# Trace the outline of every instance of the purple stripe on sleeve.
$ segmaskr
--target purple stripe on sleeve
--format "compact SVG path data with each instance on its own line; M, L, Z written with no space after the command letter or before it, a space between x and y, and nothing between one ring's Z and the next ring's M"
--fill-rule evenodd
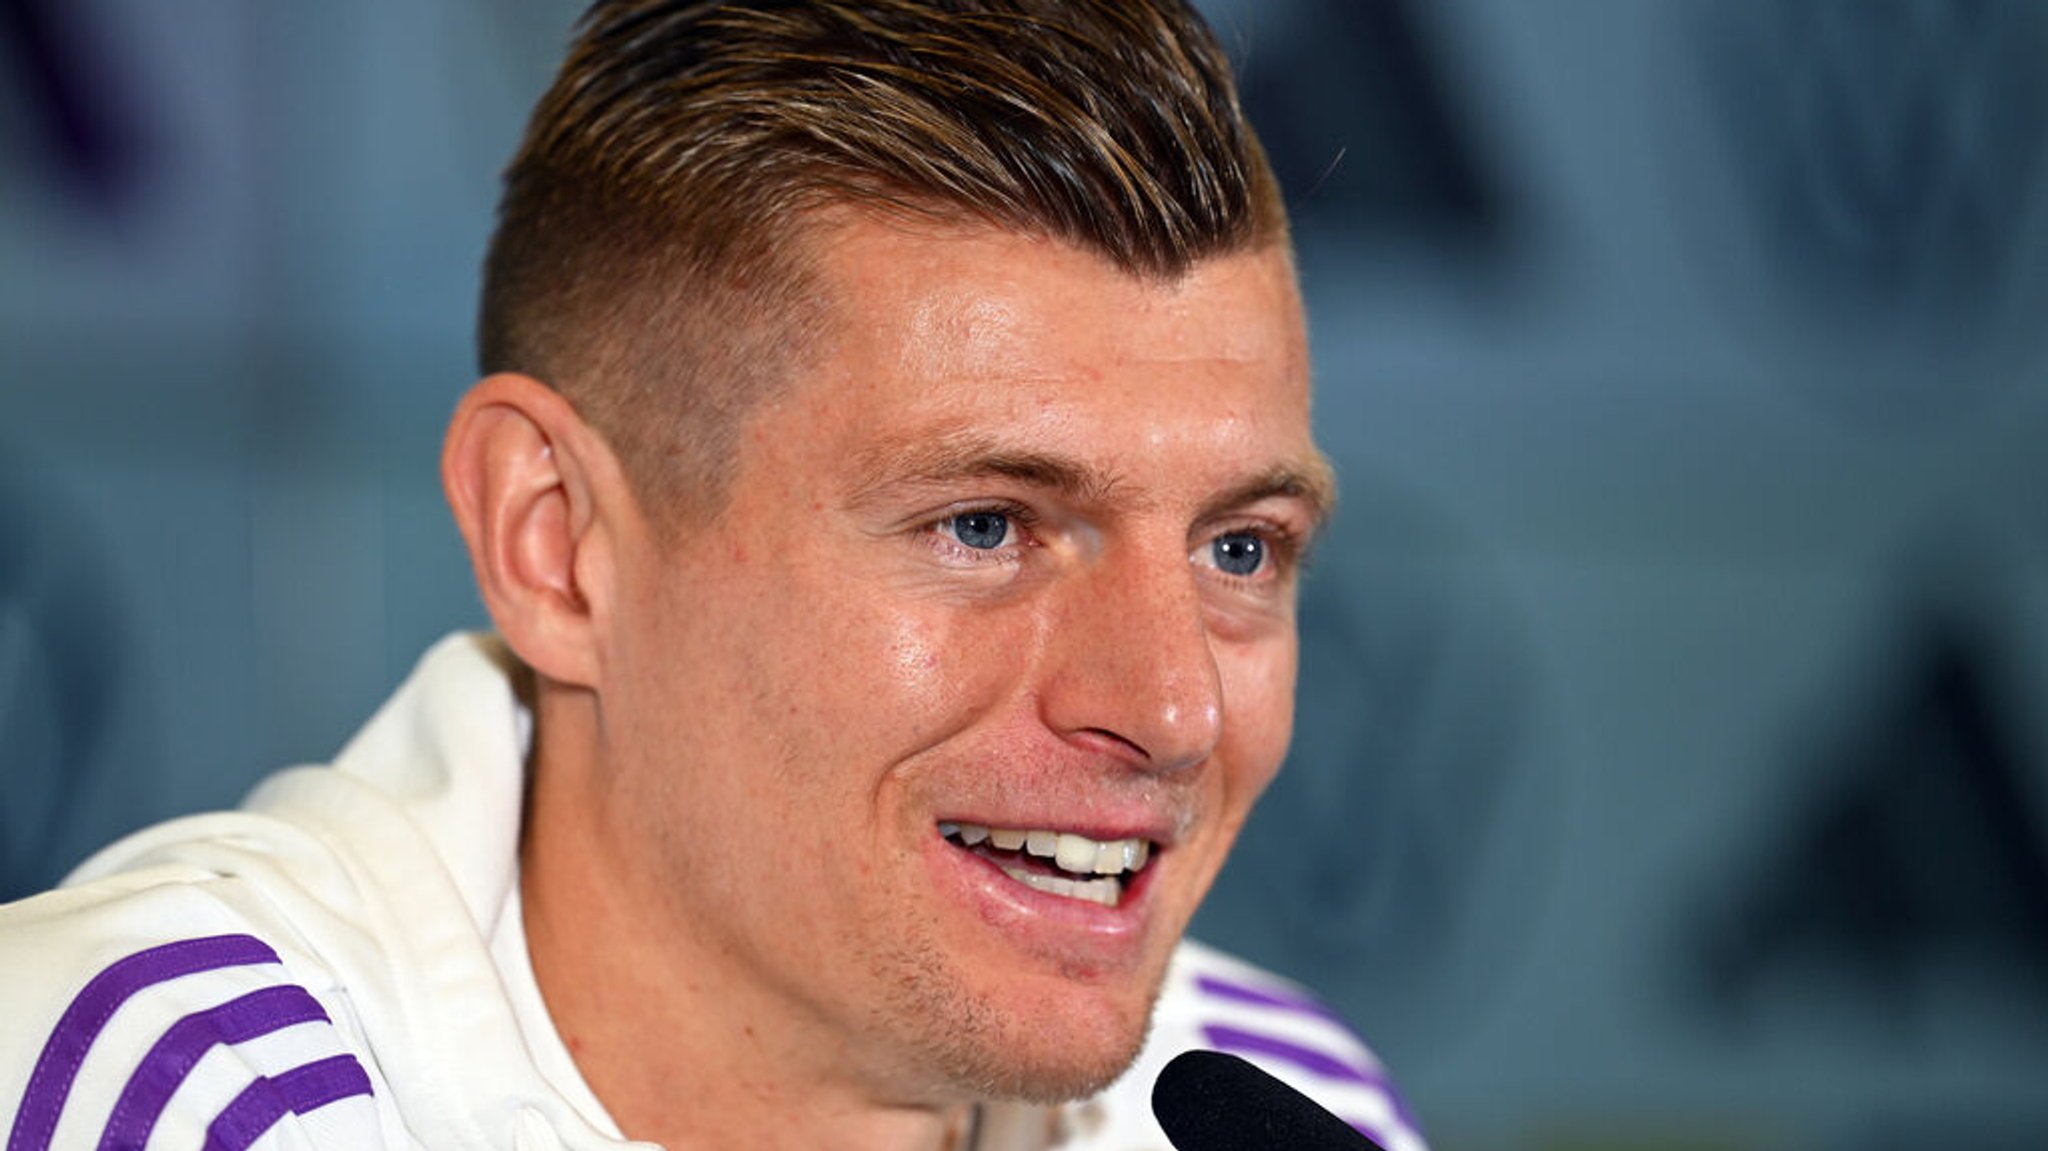
M340 1054L298 1067L274 1077L256 1079L210 1124L203 1151L244 1151L289 1112L303 1115L341 1099L374 1094L367 1074L353 1055Z
M90 1047L119 1007L136 993L158 983L205 970L279 962L275 951L249 935L223 935L169 943L133 954L112 964L90 980L64 1011L39 1057L26 1088L7 1143L7 1151L47 1151L65 1100Z
M1197 990L1212 997L1234 1002L1292 1012L1326 1020L1348 1030L1348 1026L1321 1004L1309 998L1258 988L1204 974L1195 980Z
M1395 1115L1411 1129L1420 1130L1415 1118L1385 1073L1361 1068L1323 1052L1275 1037L1222 1025L1209 1024L1202 1027L1205 1040L1217 1050L1236 1054L1266 1057L1287 1063L1325 1079L1358 1084L1378 1091L1387 1099Z
M140 1151L174 1092L206 1053L216 1045L235 1044L303 1022L328 1020L327 1014L306 990L295 985L265 987L209 1010L189 1015L170 1028L145 1056L122 1090L97 1151Z

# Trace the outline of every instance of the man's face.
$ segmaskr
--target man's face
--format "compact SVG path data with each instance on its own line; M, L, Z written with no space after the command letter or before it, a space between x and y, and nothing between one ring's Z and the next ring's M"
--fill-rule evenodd
M622 878L687 969L768 1042L788 1043L898 1101L1073 1096L1113 1078L1136 1053L1169 955L1288 743L1296 659L1294 561L1317 523L1325 473L1311 441L1305 339L1290 264L1276 249L1209 260L1176 282L1141 280L1060 244L984 230L909 230L864 219L834 225L819 242L829 322L795 379L744 422L723 513L663 544L641 535L617 557L626 594L611 621L601 712Z

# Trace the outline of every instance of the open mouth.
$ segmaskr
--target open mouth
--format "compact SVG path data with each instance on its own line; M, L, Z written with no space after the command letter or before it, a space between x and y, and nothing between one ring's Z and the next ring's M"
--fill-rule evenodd
M1146 839L1096 840L1072 833L1040 829L1007 829L957 822L939 822L938 832L953 845L989 861L1011 879L1037 891L1114 907L1120 903L1126 884L1147 866L1152 846Z

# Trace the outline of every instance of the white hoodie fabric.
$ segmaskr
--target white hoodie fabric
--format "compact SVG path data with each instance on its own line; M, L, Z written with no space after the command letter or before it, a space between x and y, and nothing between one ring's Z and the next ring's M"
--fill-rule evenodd
M0 908L0 1127L7 1151L137 1148L149 1151L457 1151L595 1151L654 1146L626 1141L581 1077L546 1013L529 968L517 894L517 851L531 719L517 688L523 672L494 636L463 634L444 639L331 766L290 768L262 782L238 811L178 819L125 838L87 861L60 889ZM1145 1050L1127 1074L1097 1097L1056 1108L984 1107L970 1136L973 1151L1171 1151L1149 1110L1150 1085L1169 1058L1185 1049L1238 1052L1301 1089L1393 1151L1426 1151L1418 1130L1377 1060L1353 1034L1297 986L1190 941L1176 953Z

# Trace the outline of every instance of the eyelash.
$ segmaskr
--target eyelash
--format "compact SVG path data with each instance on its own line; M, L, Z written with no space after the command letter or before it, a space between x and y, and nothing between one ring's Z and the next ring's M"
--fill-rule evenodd
M919 534L930 540L933 547L954 560L972 566L1015 563L1024 549L1036 545L1030 537L1038 519L1027 505L1005 501L992 501L960 505L946 509L920 527ZM1015 540L995 549L972 548L946 534L946 529L959 518L977 514L999 515L1007 520Z
M1025 550L1039 545L1032 536L1039 519L1029 505L1001 500L955 505L921 524L918 534L949 559L967 566L1014 564ZM1209 534L1196 548L1212 547L1217 540L1228 535L1250 535L1259 539L1265 550L1265 560L1257 571L1246 576L1228 572L1211 564L1200 565L1209 577L1239 589L1254 591L1291 575L1305 565L1306 555L1302 535L1288 527L1268 521L1249 521L1225 526ZM1015 540L996 549L971 548L948 535L948 528L961 517L977 514L1000 515L1007 520Z
M1227 525L1210 533L1197 548L1212 548L1218 540L1231 535L1249 535L1258 539L1265 550L1265 559L1258 570L1248 575L1227 572L1212 564L1201 565L1210 578L1218 579L1233 587L1249 590L1259 590L1264 586L1287 578L1301 567L1304 559L1304 543L1299 533L1285 526L1267 521L1252 521Z

